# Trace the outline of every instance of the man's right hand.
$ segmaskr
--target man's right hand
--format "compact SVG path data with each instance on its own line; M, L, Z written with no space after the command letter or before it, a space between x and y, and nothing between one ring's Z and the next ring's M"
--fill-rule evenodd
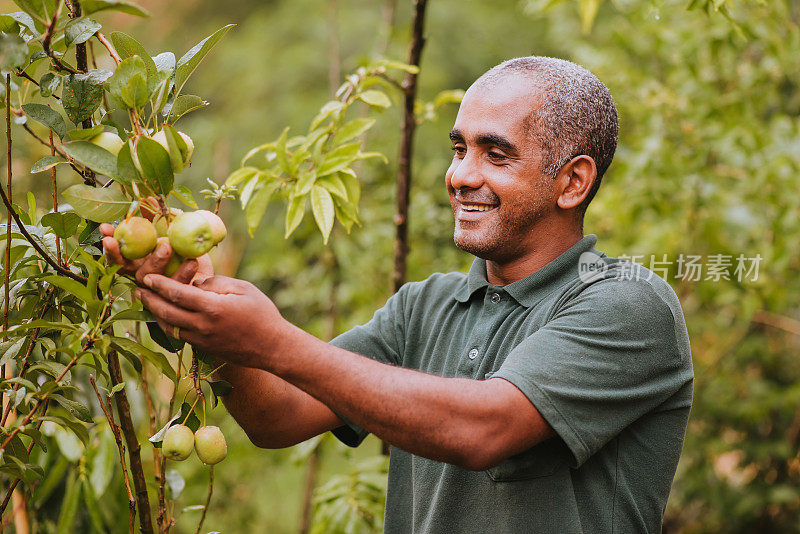
M100 230L104 237L102 241L106 256L110 263L121 265L123 273L134 277L138 284L142 285L144 276L148 274L162 274L168 263L173 251L168 242L160 243L154 251L144 258L134 260L130 260L123 257L120 251L118 242L113 236L115 229L112 225L105 223L100 225ZM200 282L214 275L213 265L207 254L195 259L190 259L185 261L171 278L182 283L189 283L195 281Z

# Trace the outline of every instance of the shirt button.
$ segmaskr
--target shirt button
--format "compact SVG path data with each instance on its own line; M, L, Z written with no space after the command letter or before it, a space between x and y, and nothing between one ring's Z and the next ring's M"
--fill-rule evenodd
M494 303L499 303L501 299L501 297L498 293L494 293L491 297L491 301Z
M473 360L477 357L478 353L478 350L473 348L473 349L469 351L468 355L469 359Z

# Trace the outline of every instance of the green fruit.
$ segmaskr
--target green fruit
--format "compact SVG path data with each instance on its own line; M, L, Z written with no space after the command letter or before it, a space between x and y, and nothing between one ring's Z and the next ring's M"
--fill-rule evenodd
M193 140L183 132L177 131L186 145L186 151L181 151L180 155L182 161L172 161L173 172L181 172L185 165L189 164L194 148ZM170 151L166 133L164 130L160 130L154 134L153 133L152 139L156 141L169 153Z
M162 452L167 459L178 461L183 461L189 457L195 444L195 438L190 428L184 425L178 425L170 426L165 435L162 444Z
M114 238L118 241L121 254L128 259L136 259L141 258L149 254L155 248L158 236L155 228L151 222L141 217L133 217L122 221L117 227L114 233Z
M94 144L101 147L117 156L125 142L116 134L109 132L101 132L101 133L91 138L89 141Z
M214 213L207 210L197 210L196 213L202 214L207 219L211 226L212 230L212 238L215 245L222 241L226 237L227 233L226 226L220 217Z
M172 222L168 231L168 237L173 250L179 255L188 259L196 258L208 252L214 245L212 228L210 224L204 216L196 212L186 212L177 216Z
M159 237L167 236L168 228L172 220L184 211L177 208L169 208L169 213L167 218L165 219L161 213L157 214L153 219L153 223L157 231Z
M165 276L172 277L178 270L185 260L173 251L167 264L164 269L163 273ZM169 242L168 237L159 237L157 240L157 245L159 245L163 242Z
M221 430L216 426L205 426L198 429L194 436L194 445L199 459L206 465L213 465L218 463L226 457L227 453L227 447L225 438Z

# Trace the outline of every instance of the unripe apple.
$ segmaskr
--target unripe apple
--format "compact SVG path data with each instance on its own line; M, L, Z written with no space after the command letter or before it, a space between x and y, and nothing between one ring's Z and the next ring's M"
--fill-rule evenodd
M169 212L166 220L160 212L153 218L153 223L157 231L159 237L167 236L168 228L172 220L184 211L177 208L169 208Z
M199 459L206 465L213 465L218 463L226 457L227 453L227 447L225 438L221 430L216 426L205 426L198 429L194 436L194 445Z
M185 133L178 131L179 134L187 146L187 150L185 154L182 154L183 165L189 164L194 148L193 140ZM169 153L169 145L167 141L166 132L162 129L153 134L152 139L158 142ZM183 169L173 169L174 172L179 172Z
M100 147L115 155L119 153L125 142L116 134L109 132L101 132L101 133L93 137L88 141Z
M173 250L179 255L188 259L196 258L208 252L214 245L212 228L209 222L203 215L196 212L186 212L177 216L172 222L168 231L168 237Z
M195 439L194 435L189 427L181 424L172 426L167 430L162 443L162 451L166 459L178 461L182 461L186 459L190 456L195 444Z
M226 226L220 217L216 214L207 210L198 210L195 212L204 216L210 224L212 229L212 238L215 245L222 241L226 237L227 233Z
M124 220L116 227L114 234L114 238L119 242L119 246L122 256L128 259L136 259L141 258L147 255L155 248L158 236L155 228L151 222L144 218L140 217L133 217Z
M171 277L176 273L185 260L177 254L173 250L169 260L166 266L165 266L163 274L166 276ZM168 237L159 237L157 240L157 245L159 245L163 242L169 242Z

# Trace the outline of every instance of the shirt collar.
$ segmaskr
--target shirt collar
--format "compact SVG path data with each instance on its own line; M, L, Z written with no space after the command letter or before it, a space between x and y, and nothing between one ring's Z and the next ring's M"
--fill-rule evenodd
M540 300L544 293L548 293L551 287L560 285L580 275L577 268L581 254L593 250L597 240L597 235L590 234L585 236L566 251L547 265L528 276L503 287L504 290L523 306L530 307ZM486 269L486 260L479 258L475 258L467 275L466 283L456 292L455 297L459 302L467 302L477 290L490 286L487 278ZM599 257L605 255L603 253L595 251Z

